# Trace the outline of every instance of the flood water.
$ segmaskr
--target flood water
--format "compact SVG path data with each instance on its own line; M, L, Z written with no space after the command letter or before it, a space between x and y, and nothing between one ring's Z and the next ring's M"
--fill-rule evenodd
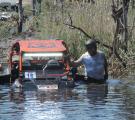
M81 83L76 83L76 87L72 89L48 90L50 91L26 90L21 90L17 89L13 91L14 90L11 90L9 85L0 85L0 120L131 120L135 119L135 85L129 85L124 83L120 80L114 79L108 81L108 84L97 85L95 84L89 84L89 85Z

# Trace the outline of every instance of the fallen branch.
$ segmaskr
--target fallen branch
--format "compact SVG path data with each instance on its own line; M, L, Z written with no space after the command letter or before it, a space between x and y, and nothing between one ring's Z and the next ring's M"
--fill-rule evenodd
M74 25L66 23L63 23L66 25L72 28L72 29L76 29L83 33L86 37L91 38L89 39L93 38L98 42L96 43L100 44L109 49L112 51L113 49L114 48L110 46L103 43L98 39L94 37L91 36L85 32L82 28L74 26Z

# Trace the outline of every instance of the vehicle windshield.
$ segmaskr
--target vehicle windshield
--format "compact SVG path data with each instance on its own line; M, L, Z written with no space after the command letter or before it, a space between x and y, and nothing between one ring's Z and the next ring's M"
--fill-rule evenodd
M46 65L47 61L52 59L57 60L58 60L58 61L63 59L63 53L61 52L49 52L51 53L47 52L49 53L23 53L22 58L22 63L23 61L22 66L23 70L32 70L36 69L37 70L41 70L43 67L44 66Z

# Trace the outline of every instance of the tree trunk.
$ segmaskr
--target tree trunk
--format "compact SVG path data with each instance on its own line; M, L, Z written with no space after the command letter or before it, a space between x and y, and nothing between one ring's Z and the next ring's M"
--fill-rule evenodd
M118 0L114 2L114 0L111 1L113 2L112 9L112 15L116 24L116 30L114 36L113 47L114 51L120 48L124 50L126 53L128 49L127 47L128 45L128 32L127 25L128 27L127 22L128 18L127 17L128 13L128 9L130 0L121 0L123 1ZM122 4L119 3L123 2L122 3Z
M37 0L32 0L33 12L33 16L37 15L36 14L36 8Z
M38 0L38 12L40 15L41 11L41 6L42 0Z
M123 24L124 28L123 33L123 42L124 40L123 47L124 51L127 52L128 48L127 49L128 43L128 32L127 25L128 27L127 23L128 19L127 17L128 13L128 9L130 0L123 0Z
M23 22L23 11L22 4L22 0L19 0L18 9L19 16L18 27L18 33L21 33L22 32Z

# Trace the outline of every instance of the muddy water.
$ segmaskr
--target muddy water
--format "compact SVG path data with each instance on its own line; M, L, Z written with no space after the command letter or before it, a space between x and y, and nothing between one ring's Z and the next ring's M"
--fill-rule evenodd
M27 90L23 89L23 90L16 89L15 91L11 90L9 85L0 85L0 120L119 120L131 120L135 119L135 85L131 84L132 85L126 84L121 80L114 79L110 79L107 84L100 85L92 84L86 85L88 84L80 83L81 82L76 83L76 87L72 89L66 89L54 90L46 91L30 90L32 89Z

